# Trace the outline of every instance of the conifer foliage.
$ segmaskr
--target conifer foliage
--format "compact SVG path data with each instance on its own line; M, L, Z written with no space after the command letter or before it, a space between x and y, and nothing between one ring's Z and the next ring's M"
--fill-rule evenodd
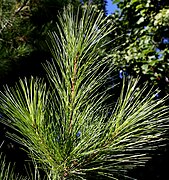
M71 2L70 0L0 0L0 63L0 78L1 84L10 81L15 81L15 76L17 77L27 73L29 75L32 73L38 74L37 71L41 68L36 65L45 61L48 53L44 47L44 40L47 34L48 28L53 26L52 22L56 22L58 10L62 11L63 7ZM78 4L78 0L74 0L73 4L77 6L80 2ZM38 67L35 71L34 66Z
M103 57L101 52L107 44L105 37L112 32L114 28L102 12L98 13L94 7L85 8L75 14L72 7L69 6L59 17L59 21L57 24L58 31L49 33L48 43L53 59L44 65L49 81L47 84L40 78L23 79L13 88L6 86L4 91L0 92L0 105L1 111L4 115L3 122L17 131L16 135L7 134L12 139L23 145L35 164L46 173L46 179L54 180L65 179L98 179L121 178L127 175L127 170L139 166L143 166L150 157L150 153L160 145L164 145L164 136L168 126L168 107L164 105L165 99L155 100L155 95L151 90L148 94L145 86L140 91L137 87L138 80L131 79L126 86L122 87L121 95L114 106L112 103L111 113L111 117L108 112L110 108L106 106L106 101L109 96L105 87L109 75L112 70L112 59L107 56Z

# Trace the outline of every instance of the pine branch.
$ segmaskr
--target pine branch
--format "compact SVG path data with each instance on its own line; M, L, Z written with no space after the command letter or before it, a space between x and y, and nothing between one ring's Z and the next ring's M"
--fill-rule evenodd
M166 98L158 100L154 100L155 94L151 89L147 94L146 86L138 90L139 79L131 79L123 85L120 96L114 106L112 103L112 116L108 115L109 108L106 103L109 96L108 92L109 88L105 85L109 76L113 69L112 60L104 51L105 40L106 36L113 32L113 27L108 19L104 16L103 12L97 13L93 7L89 7L80 11L75 14L73 8L69 6L59 18L57 25L58 31L49 33L48 45L53 56L53 60L49 61L44 65L48 78L49 90L43 80L31 78L31 80L20 80L20 83L13 88L6 87L4 91L0 93L0 105L1 111L9 118L2 120L23 136L13 135L9 136L16 141L23 144L30 152L31 157L44 171L48 178L53 180L66 179L87 179L94 176L96 178L108 178L127 177L126 175L128 170L138 166L142 166L151 158L150 153L155 150L160 146L165 145L165 134L168 129L168 125L169 107L165 105Z

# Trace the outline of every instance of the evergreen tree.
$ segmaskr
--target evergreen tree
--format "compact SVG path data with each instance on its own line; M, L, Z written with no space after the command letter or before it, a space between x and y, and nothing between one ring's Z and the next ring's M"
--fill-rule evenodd
M70 3L77 7L81 4L79 0L15 0L0 0L0 18L1 22L0 29L0 78L1 84L12 81L16 81L14 77L18 78L18 76L24 76L28 74L33 74L38 75L42 73L42 69L39 65L40 63L45 61L49 57L49 53L44 49L46 49L44 41L46 37L48 29L55 27L55 23L57 20L57 16L58 10L62 10L64 6L68 5ZM105 10L105 1L93 1L92 4L95 4L101 11L101 9ZM87 5L90 1L85 1Z
M63 7L71 2L70 0L34 0L0 0L0 17L1 21L0 30L0 78L1 84L6 83L6 80L14 81L16 77L28 74L33 74L33 73L37 75L41 73L40 67L41 66L37 65L46 60L48 56L48 52L45 51L44 44L44 40L47 33L49 27L51 28L55 24L58 11L63 9ZM76 0L72 2L74 3L77 7L79 5L78 1Z
M0 0L0 16L1 20L0 31L0 78L1 85L0 88L7 83L13 85L15 81L20 77L33 75L36 76L43 76L44 71L41 64L48 59L50 59L51 55L46 45L45 40L49 29L54 30L56 26L58 11L58 9L61 13L64 6L70 3L74 5L74 7L78 7L80 4L79 0L18 0ZM21 160L27 158L26 154L21 152L18 145L4 136L5 132L11 130L7 127L1 124L0 127L0 143L4 142L2 148L1 146L1 151L5 153L7 157L7 161L15 161L22 167L24 162ZM20 156L20 158L16 157Z
M55 180L64 179L97 179L128 178L127 174L128 170L138 166L144 166L147 161L151 158L151 153L160 146L165 144L165 134L168 129L168 106L165 105L165 99L155 100L155 95L153 91L146 92L146 86L139 90L138 87L138 80L130 79L127 86L123 86L120 96L115 104L107 105L106 101L108 97L108 87L105 88L109 75L113 70L112 60L109 55L102 57L100 51L104 50L107 43L106 38L113 30L111 23L108 18L104 16L103 12L98 13L94 7L84 8L83 12L74 14L73 9L70 7L63 12L57 24L58 32L50 31L48 42L53 59L48 61L44 66L47 74L49 83L47 84L40 78L23 79L13 88L6 86L5 90L0 92L0 108L4 116L1 120L16 131L15 135L8 133L8 136L17 142L21 143L35 165L45 173L45 179ZM111 114L107 113L111 110Z

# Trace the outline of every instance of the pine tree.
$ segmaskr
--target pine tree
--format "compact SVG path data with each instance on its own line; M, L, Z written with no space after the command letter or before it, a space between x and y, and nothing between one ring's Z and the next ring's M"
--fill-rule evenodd
M15 81L14 77L18 78L18 76L29 74L33 74L33 73L37 75L41 73L40 66L37 65L46 60L48 56L48 52L45 51L44 44L44 40L47 34L48 28L52 29L52 26L55 24L58 11L63 9L63 7L72 2L69 0L33 0L0 0L0 18L1 22L0 29L0 78L1 84L3 84L11 81ZM75 0L74 3L77 7L80 4Z
M107 105L106 101L109 97L106 85L109 74L113 71L112 60L108 55L104 57L100 56L100 51L104 50L106 43L106 38L113 30L112 23L105 17L103 12L98 13L94 7L89 7L81 12L74 13L71 6L59 16L59 21L57 24L58 32L52 31L49 34L48 43L53 59L48 61L44 66L47 74L49 83L39 78L23 79L13 88L6 86L5 90L0 92L0 107L1 111L4 115L2 121L15 130L17 134L8 134L13 140L22 144L36 166L43 170L46 175L46 179L54 180L65 179L98 179L127 178L127 170L139 166L144 166L147 161L151 158L151 153L161 145L164 145L165 135L168 128L168 106L165 105L165 99L155 100L155 95L153 91L147 92L145 87L139 90L138 87L138 80L131 79L127 86L123 85L120 97L115 104ZM111 115L108 113L111 109Z

